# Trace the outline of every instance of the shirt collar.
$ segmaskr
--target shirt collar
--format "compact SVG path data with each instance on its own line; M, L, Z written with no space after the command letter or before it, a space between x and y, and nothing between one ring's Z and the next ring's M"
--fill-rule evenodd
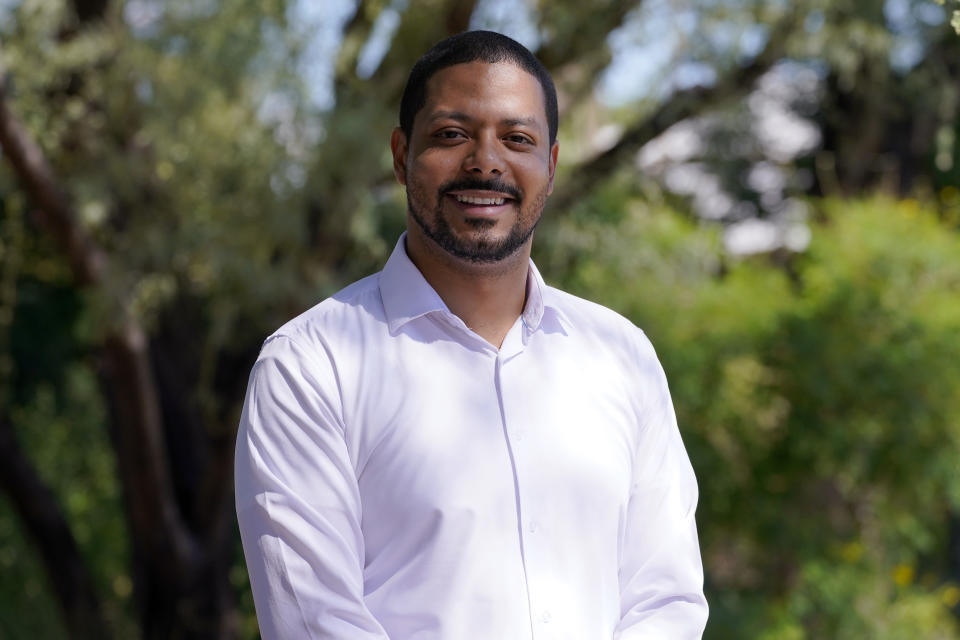
M405 248L405 231L401 236L380 275L379 288L390 332L394 334L402 326L410 321L434 311L450 312L442 300L429 284L407 255Z
M405 231L399 239L392 253L380 274L379 287L389 329L392 335L405 324L417 318L437 311L450 313L449 309L410 259L405 250ZM540 328L546 309L552 310L566 328L568 324L564 315L554 302L550 291L531 259L527 279L527 299L521 318L530 333Z

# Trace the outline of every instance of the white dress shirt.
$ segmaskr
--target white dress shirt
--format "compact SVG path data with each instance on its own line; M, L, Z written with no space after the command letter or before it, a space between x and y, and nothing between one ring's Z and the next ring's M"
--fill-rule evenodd
M681 640L701 637L707 615L695 521L697 484L679 434L664 374L646 335L617 313L545 285L531 261L526 306L499 350L477 335L449 310L406 255L403 236L382 272L358 281L283 326L265 342L250 378L236 450L236 506L261 632L264 639L610 640Z

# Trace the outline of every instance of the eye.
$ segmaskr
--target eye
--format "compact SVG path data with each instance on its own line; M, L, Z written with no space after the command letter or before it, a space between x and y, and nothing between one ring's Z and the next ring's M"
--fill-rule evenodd
M443 129L435 134L436 137L442 140L456 140L467 137L462 131L454 129Z
M515 133L508 135L505 139L506 141L511 143L525 145L533 145L534 143L532 139L524 134Z

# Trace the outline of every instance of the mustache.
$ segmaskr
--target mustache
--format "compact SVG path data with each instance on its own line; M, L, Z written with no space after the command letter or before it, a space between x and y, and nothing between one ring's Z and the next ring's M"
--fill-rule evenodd
M475 179L461 179L448 182L440 186L439 191L441 197L452 191L469 190L477 190L494 191L504 193L508 195L519 202L523 200L523 192L517 187L498 179L487 180Z

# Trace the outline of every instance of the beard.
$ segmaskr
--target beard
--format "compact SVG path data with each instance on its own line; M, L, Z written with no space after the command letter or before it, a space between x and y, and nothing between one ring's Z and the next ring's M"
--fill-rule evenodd
M446 183L439 188L437 194L437 204L430 223L423 214L425 208L417 205L426 201L425 191L417 185L408 183L407 194L408 212L424 234L444 251L457 258L479 264L490 264L502 261L514 254L529 241L541 217L546 199L546 189L534 195L527 209L524 208L525 196L519 188L494 180L459 180ZM465 218L465 223L477 232L471 238L456 234L443 214L443 206L446 193L457 190L487 190L509 194L518 210L517 218L506 236L492 237L492 229L496 224L496 220L484 217Z

